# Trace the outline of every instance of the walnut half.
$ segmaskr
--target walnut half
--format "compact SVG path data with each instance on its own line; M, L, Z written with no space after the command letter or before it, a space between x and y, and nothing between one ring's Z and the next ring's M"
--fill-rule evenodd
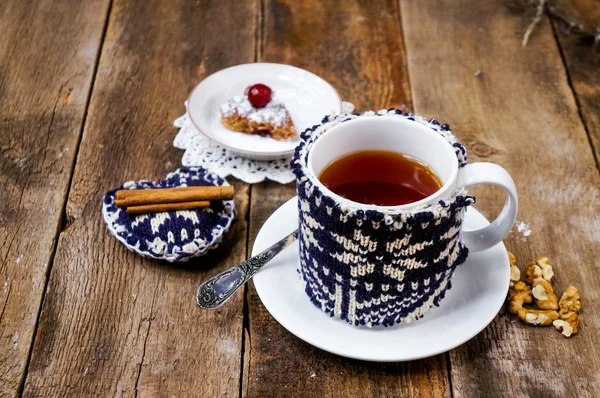
M531 287L522 281L518 281L514 286L509 289L509 295L508 312L512 314L517 314L519 310L523 308L523 304L532 302L533 298L532 294Z
M537 305L540 309L547 310L558 310L558 297L554 293L551 284L542 277L537 277L539 278L534 279L533 284L532 293L535 299Z
M526 272L528 278L526 283L532 284L536 278L541 277L549 283L554 275L552 267L549 262L549 258L543 256L531 262Z
M517 265L515 255L511 252L507 250L508 255L510 264L510 287L512 287L520 280L521 274L520 270Z
M537 325L542 326L547 326L551 325L554 321L558 319L559 315L557 311L549 310L538 310L522 308L518 310L518 317L522 320L529 324Z
M578 314L581 308L580 296L578 291L574 286L569 286L565 291L561 297L559 304L560 309L559 314L561 319L553 322L553 324L557 330L562 330L562 334L568 337L578 332Z

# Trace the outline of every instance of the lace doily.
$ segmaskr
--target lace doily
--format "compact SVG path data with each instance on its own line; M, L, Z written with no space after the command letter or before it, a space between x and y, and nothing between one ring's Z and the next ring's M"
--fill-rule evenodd
M196 130L189 119L187 113L174 121L174 126L180 129L172 144L177 148L185 150L182 160L182 165L188 167L203 167L224 178L230 175L243 181L252 184L268 179L283 184L291 183L295 178L290 166L291 157L268 161L263 161L248 159L239 154L234 153L212 141ZM342 102L342 113L351 113L354 109L354 105L349 102Z

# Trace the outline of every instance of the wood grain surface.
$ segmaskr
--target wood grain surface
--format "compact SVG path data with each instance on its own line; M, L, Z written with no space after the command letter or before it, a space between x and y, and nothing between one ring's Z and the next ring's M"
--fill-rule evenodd
M2 0L0 4L0 184L2 197L0 201L0 396L17 396L24 377L48 272L53 255L81 131L108 8L108 0L95 0L86 2L42 0L34 4L17 0Z
M398 4L392 1L381 1L369 4L359 1L341 3L313 1L265 1L259 59L269 62L288 63L313 71L335 85L343 99L353 102L359 110L377 109L393 106L411 106L404 46ZM445 355L420 361L393 364L371 363L341 358L313 347L294 336L276 322L264 307L251 284L248 292L249 324L246 330L243 389L243 395L248 397L319 396L450 396ZM251 195L250 228L250 242L254 241L255 236L270 214L295 194L294 184L283 186L268 182L253 186Z
M252 397L319 396L593 397L600 396L600 308L595 304L600 298L600 173L600 54L589 41L567 31L563 23L542 19L524 49L520 42L536 11L524 0L460 0L449 5L438 0L308 1L278 0L151 0L25 1L0 0L0 213L0 396L147 396ZM193 296L200 281L245 259L261 226L271 213L295 194L295 186L265 182L252 187L230 178L236 188L237 220L220 249L181 267L144 259L128 251L107 232L100 215L101 198L105 191L129 179L158 179L179 166L182 152L171 147L176 131L171 122L184 112L183 102L197 81L224 67L258 60L296 65L325 77L358 111L401 106L448 123L469 151L470 161L492 161L505 167L514 177L520 196L519 218L533 230L529 237L514 230L505 241L523 266L538 255L549 255L556 275L554 285L560 294L569 283L580 288L583 305L580 333L569 340L553 329L527 326L503 312L477 337L447 354L419 361L393 364L369 363L340 358L308 345L285 330L265 310L252 284L217 312L196 309ZM477 187L478 208L490 218L497 214L505 195L497 188ZM594 29L598 0L576 0L578 18ZM572 5L567 1L551 0L549 6Z
M594 44L593 39L587 38L571 33L566 25L560 22L555 22L554 27L568 71L571 85L579 105L579 109L595 152L597 165L599 164L600 154L600 47ZM590 0L588 2L598 7L597 21L600 25L600 1Z
M179 166L182 153L171 146L176 130L172 125L173 120L184 112L183 101L196 82L219 69L254 60L255 24L255 1L237 1L235 7L223 7L217 2L114 0L67 206L69 225L61 234L40 320L24 392L24 396L238 396L240 383L242 327L242 295L238 294L224 309L212 312L199 310L195 304L195 291L200 282L212 273L241 261L246 253L246 216L248 204L248 185L236 182L237 221L219 250L184 265L172 265L144 259L126 250L105 228L99 211L103 192L127 180L160 178Z
M512 174L519 190L520 204L518 219L527 222L533 232L528 238L514 231L506 240L508 248L515 252L521 265L540 255L549 255L555 271L555 287L560 293L571 283L582 291L583 311L580 334L568 340L551 328L536 328L514 321L513 317L502 314L478 336L450 353L451 383L455 396L522 396L543 397L566 396L597 396L600 389L599 314L600 278L598 268L600 234L599 175L586 134L551 27L546 18L537 26L535 39L525 49L521 47L522 37L533 15L518 2L500 0L487 2L464 0L451 7L441 7L438 1L403 0L401 6L415 111L449 123L458 137L468 146L471 161L484 160L501 164ZM479 189L476 207L486 211L504 200L497 190ZM483 73L478 77L473 75L478 69Z
M358 109L410 106L410 91L406 74L406 63L401 24L397 1L379 0L369 2L359 1L321 1L263 0L260 31L259 56L262 61L292 64L314 72L328 81L337 89L345 100L352 101Z
M578 35L593 36L597 35L600 28L600 1L596 0L550 0L547 4L548 11L553 15L569 25L568 28L571 32Z

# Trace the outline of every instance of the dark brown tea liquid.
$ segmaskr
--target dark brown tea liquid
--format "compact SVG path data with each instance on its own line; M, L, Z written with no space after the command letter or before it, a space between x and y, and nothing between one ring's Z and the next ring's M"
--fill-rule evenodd
M335 193L352 201L366 204L384 206L393 206L406 204L418 201L431 195L440 189L442 185L438 176L426 165L415 159L393 151L375 150L367 150L353 153L338 159L327 165L320 175L319 180L328 188Z

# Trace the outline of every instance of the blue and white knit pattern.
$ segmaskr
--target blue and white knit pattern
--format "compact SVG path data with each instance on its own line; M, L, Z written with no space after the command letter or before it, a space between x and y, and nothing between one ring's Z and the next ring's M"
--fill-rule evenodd
M118 189L143 189L215 185L220 186L229 185L226 180L199 167L192 168L181 168L167 175L165 179L159 182L139 181L130 181L106 193L103 200L102 211L104 220L110 232L129 249L141 255L170 262L183 261L205 254L208 250L216 248L221 241L223 235L229 228L235 216L234 201L212 201L209 208L133 215L127 214L124 209L115 206L115 194Z
M452 198L429 206L402 212L363 210L351 203L341 203L321 190L313 181L316 177L307 172L307 160L310 149L319 136L336 125L362 116L354 114L323 118L322 125L313 126L302 133L302 141L296 150L292 164L297 180L299 215L300 274L305 283L305 290L313 303L331 316L338 317L354 325L387 326L420 318L432 306L437 306L451 285L450 280L456 267L465 261L469 250L460 242L460 232L466 207L474 203L475 198L467 195L464 190L454 192ZM445 137L453 146L460 166L466 165L466 150L456 140L448 126L394 109L364 113L368 116L380 115L402 118L426 125Z

